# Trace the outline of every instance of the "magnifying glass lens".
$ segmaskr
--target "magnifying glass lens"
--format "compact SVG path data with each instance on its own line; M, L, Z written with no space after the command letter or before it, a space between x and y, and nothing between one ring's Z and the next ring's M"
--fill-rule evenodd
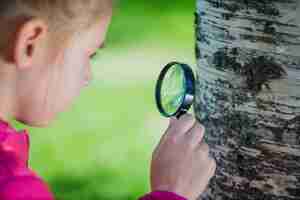
M186 82L183 69L182 68L179 64L176 64L170 68L166 74L162 83L161 94L161 100L162 106L166 113L170 115L176 113L182 104L186 93Z
M157 82L155 92L155 96L157 107L159 111L163 116L167 117L171 117L176 116L177 120L188 111L192 105L194 100L195 90L195 79L193 73L192 68L186 64L177 62L171 62L166 65L160 74Z

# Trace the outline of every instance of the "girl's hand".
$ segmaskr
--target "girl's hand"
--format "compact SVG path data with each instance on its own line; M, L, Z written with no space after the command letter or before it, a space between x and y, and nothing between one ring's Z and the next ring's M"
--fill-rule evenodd
M152 191L167 191L176 193L190 200L196 200L199 196L206 188L211 178L214 174L216 169L216 164L215 160L209 157L209 147L203 140L204 133L205 131L203 126L198 123L192 115L186 114L178 120L175 118L171 118L169 126L161 140L160 143L153 153L151 169L151 183Z

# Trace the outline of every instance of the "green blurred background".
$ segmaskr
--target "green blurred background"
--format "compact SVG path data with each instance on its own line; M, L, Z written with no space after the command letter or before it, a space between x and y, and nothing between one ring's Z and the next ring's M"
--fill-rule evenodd
M58 119L47 129L30 129L31 135L31 152L30 164L50 185L56 196L56 200L80 200L84 199L119 200L135 200L140 196L149 191L149 169L152 152L168 125L168 119L162 118L156 109L154 98L155 83L160 71L164 65L173 60L185 62L194 66L194 0L174 0L170 1L154 0L149 1L141 0L121 1L115 4L113 20L107 38L106 46L92 62L93 66L94 79L90 87L82 92L81 96L68 112L61 114ZM24 126L17 124L17 128L24 128Z

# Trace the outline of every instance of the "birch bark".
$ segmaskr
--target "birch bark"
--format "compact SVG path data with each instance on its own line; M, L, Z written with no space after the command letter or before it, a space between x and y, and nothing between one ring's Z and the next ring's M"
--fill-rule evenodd
M206 193L201 198L205 200L300 200L300 194L300 0L197 0L196 25L196 40L197 72L196 101L194 108L198 120L206 126L206 139L212 148L211 152L216 159L218 164L217 175L212 181Z

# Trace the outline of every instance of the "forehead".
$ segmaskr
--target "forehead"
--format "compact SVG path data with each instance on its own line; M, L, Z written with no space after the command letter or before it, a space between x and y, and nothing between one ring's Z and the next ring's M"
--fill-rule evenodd
M103 44L107 33L108 27L110 23L111 17L111 15L107 15L95 21L89 28L81 30L77 30L79 34L74 34L77 36L74 38L76 42L80 42L79 46L88 46L90 50L90 51L94 51L101 47Z
M113 5L113 1L111 0L102 0L103 2L101 6L102 6L102 13L105 15L112 15Z
M86 24L86 26L81 26L77 23L72 23L69 19L70 24L73 24L72 32L74 33L75 38L74 38L77 43L83 43L79 46L85 45L89 45L89 47L94 46L96 45L97 47L101 46L106 35L107 30L111 20L112 16L113 9L113 5L111 0L100 0L103 2L101 6L101 10L100 13L96 14L92 14L90 12L90 16L93 15L95 16L91 18L92 17L87 17L82 24ZM88 22L87 20L86 22L87 18L89 18Z

